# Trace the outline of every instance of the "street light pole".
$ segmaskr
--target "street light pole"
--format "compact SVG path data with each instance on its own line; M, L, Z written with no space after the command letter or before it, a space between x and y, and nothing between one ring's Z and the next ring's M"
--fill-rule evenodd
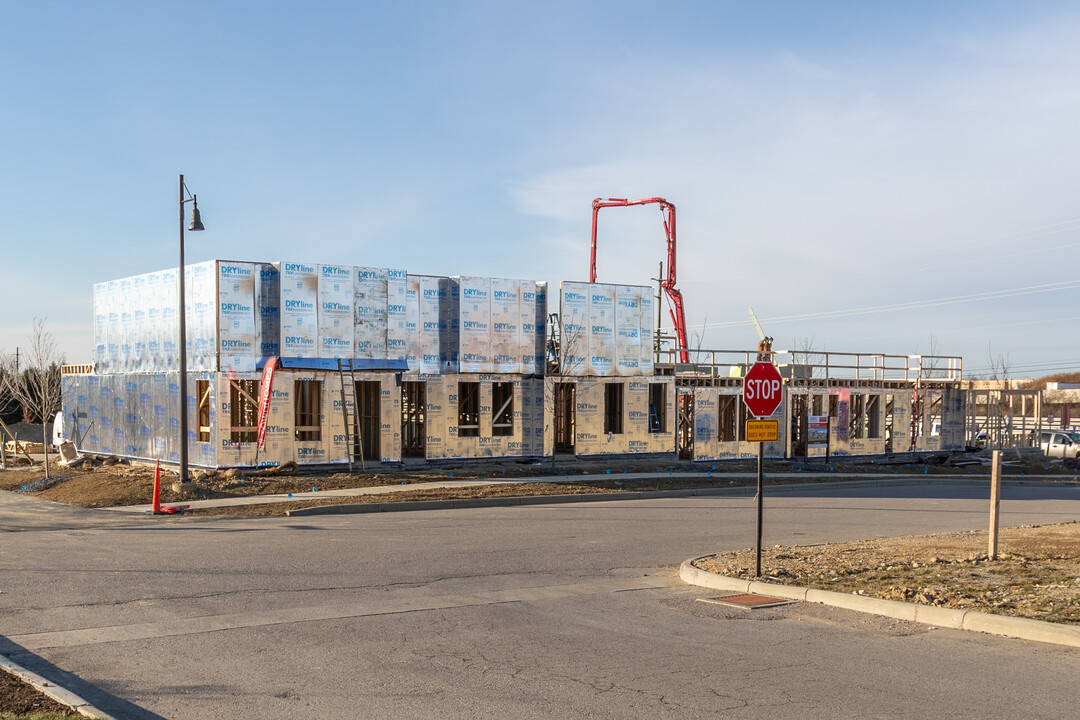
M188 481L188 431L189 421L188 416L187 377L186 320L184 237L185 239L184 206L187 201L193 202L192 219L188 230L199 231L204 229L197 206L196 196L185 199L186 187L184 181L184 176L179 174L179 261L178 284L179 354L179 381L180 459L179 482L184 483Z

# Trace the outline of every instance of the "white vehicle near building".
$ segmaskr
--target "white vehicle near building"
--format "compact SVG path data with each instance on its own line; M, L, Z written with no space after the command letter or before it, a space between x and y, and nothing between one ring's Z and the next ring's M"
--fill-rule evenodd
M1065 431L1042 431L1040 438L1040 447L1046 456L1051 457L1069 458L1074 459L1080 456L1080 433L1072 433Z

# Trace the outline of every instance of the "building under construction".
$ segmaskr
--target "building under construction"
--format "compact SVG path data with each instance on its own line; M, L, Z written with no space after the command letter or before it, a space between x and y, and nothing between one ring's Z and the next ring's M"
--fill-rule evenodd
M85 453L178 463L182 406L188 414L188 453L192 466L215 468L296 462L302 464L390 463L467 458L537 458L545 456L649 456L705 460L756 456L757 445L746 441L741 376L756 359L756 351L691 351L679 346L661 350L651 287L563 281L556 289L535 280L414 275L403 270L294 262L239 262L215 260L186 267L185 295L188 380L186 402L181 406L178 364L179 321L176 268L94 285L95 363L68 367L63 377L64 412L68 433ZM789 390L776 417L782 418L780 441L766 445L767 456L871 454L962 448L965 434L960 358L781 352L774 355ZM824 436L813 425L821 416L829 419ZM260 400L266 409L260 433Z
M682 295L676 287L676 207L661 197L641 199L594 199L589 283L563 281L556 288L538 280L414 275L405 270L299 262L239 262L219 260L112 281L94 285L94 363L64 368L63 413L71 437L83 453L192 464L208 468L278 464L359 464L453 459L624 456L713 460L755 456L759 444L747 441L742 378L756 359L777 362L789 390L774 417L781 417L779 438L764 449L771 456L859 455L962 448L965 440L965 406L960 358L773 351L768 340L755 351L704 351L688 349ZM668 250L655 299L649 286L597 284L597 221L600 208L650 204L660 208ZM669 305L673 334L664 339L652 319L663 297ZM186 357L186 387L181 388L180 357Z

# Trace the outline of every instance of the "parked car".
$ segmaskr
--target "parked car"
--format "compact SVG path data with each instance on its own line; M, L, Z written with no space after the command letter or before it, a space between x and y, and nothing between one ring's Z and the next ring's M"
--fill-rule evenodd
M1057 457L1074 459L1080 457L1080 433L1071 433L1067 431L1041 431L1040 447L1047 457Z

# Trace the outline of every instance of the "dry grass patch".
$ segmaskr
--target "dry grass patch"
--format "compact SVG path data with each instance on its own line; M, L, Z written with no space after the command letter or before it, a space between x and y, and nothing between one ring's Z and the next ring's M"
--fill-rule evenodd
M762 568L765 579L781 583L958 609L973 610L1071 624L1080 623L1080 522L1056 525L1007 528L999 531L999 555L997 560L989 560L987 531L940 534L820 545L763 548ZM752 578L755 562L755 550L747 549L699 558L694 564L705 571L733 577Z

